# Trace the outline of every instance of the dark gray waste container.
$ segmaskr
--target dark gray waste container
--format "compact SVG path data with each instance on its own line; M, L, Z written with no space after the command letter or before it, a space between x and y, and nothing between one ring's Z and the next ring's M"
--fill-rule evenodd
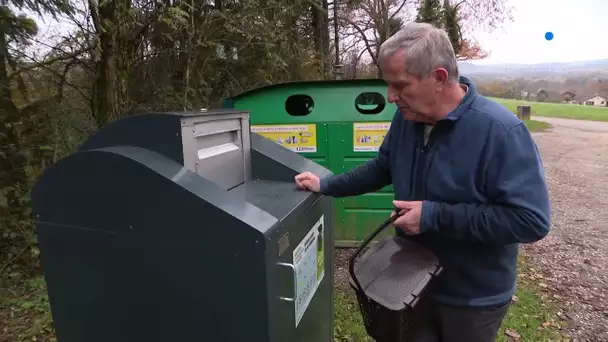
M330 173L327 169L258 135L249 133L249 117L247 112L220 111L205 113L157 113L128 117L110 124L89 139L78 152L58 162L43 174L33 192L33 210L58 342L102 342L271 341L284 342L333 340L332 239L329 198L296 189L293 180L297 173L308 170L324 176Z

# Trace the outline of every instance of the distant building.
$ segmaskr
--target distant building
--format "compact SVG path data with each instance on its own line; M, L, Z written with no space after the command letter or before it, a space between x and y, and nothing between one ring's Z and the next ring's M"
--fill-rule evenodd
M541 102L545 102L548 99L549 95L547 91L543 89L538 89L538 92L537 90L536 95L537 101Z
M560 95L564 103L576 103L575 99L576 95L573 93L569 91L567 91L560 94Z
M584 100L580 102L585 105L594 106L599 106L604 107L608 106L608 102L607 99L599 95L594 95L594 96L584 99Z
M519 92L518 97L519 99L532 101L536 101L537 97L537 94L532 91L523 90Z

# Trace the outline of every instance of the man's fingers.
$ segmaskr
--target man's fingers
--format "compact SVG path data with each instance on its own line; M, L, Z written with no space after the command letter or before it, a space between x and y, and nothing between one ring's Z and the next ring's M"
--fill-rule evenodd
M304 172L306 173L299 174L295 176L295 182L298 187L302 187L304 185L301 183L308 179L310 179L309 173L308 172Z
M306 172L299 174L295 176L296 183L297 182L301 182L305 180L310 179L312 175L310 172Z
M394 226L399 228L400 229L407 235L414 235L411 230L411 228L408 223L408 218L404 215L398 218L397 218L393 224Z
M416 204L415 202L406 201L402 201L394 200L393 203L394 206L399 209L406 209L406 211L402 211L402 213L404 213L408 210L414 208Z
M399 226L400 223L402 223L402 217L398 217L393 223L393 225L398 226Z
M295 177L295 182L297 187L301 189L312 189L314 184L313 183L313 175L309 172L305 172L296 176Z
M309 190L315 192L320 192L320 180L317 176L312 173L307 171L295 176L295 182L298 188L304 190L304 189Z
M401 216L397 218L394 222L394 225L399 225L406 226L410 224L411 220L411 215L409 215L407 214L411 212L411 210L403 209L405 210L401 210L400 214Z
M405 209L409 208L408 203L410 202L404 201L394 200L393 203L394 207L400 209Z
M404 214L409 211L406 209L398 209L391 211L390 217L392 217L398 214L400 215L404 215Z

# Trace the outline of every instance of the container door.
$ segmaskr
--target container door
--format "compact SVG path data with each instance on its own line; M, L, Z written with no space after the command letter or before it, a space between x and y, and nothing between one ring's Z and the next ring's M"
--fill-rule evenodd
M348 116L353 122L332 123L329 129L330 163L331 168L334 173L342 173L354 168L375 157L382 142L388 130L395 111L394 106L386 103L384 96L380 92L360 92L355 98L355 106L345 106L349 110ZM393 197L393 186L387 186L379 191L358 196L337 199L335 204L336 210L336 239L340 245L354 245L365 238L391 214ZM388 229L382 234L392 234L392 230Z

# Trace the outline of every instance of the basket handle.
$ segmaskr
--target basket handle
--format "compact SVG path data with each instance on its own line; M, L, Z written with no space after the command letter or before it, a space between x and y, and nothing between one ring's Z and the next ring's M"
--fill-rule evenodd
M391 216L385 221L373 232L363 241L356 251L352 256L349 261L349 272L359 291L363 292L363 289L355 275L354 270L354 263L357 257L368 244L381 232L395 221L399 217L403 215L400 213L401 209L395 209L395 215Z

